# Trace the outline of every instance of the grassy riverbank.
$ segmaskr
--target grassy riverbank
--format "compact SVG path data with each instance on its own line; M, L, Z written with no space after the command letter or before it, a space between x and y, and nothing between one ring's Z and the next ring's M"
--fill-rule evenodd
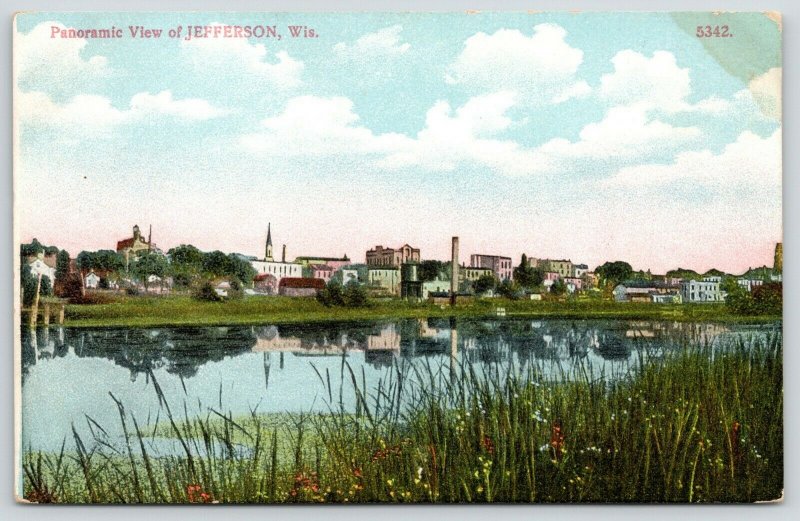
M692 321L751 322L780 320L781 316L744 316L731 314L724 305L693 305L630 303L619 303L607 301L513 301L505 299L487 299L477 300L455 306L439 306L429 303L410 303L398 300L371 301L368 306L360 308L326 307L309 298L267 297L259 296L225 302L203 302L186 296L138 297L115 296L110 303L69 305L66 311L66 325L72 327L206 325L252 325L270 323L315 322L319 321L443 317L496 317L496 307L504 307L507 315L534 318L609 319L626 319Z
M83 440L71 433L62 454L32 453L24 454L24 497L34 501L119 503L254 502L678 502L763 501L781 498L783 487L783 375L781 335L739 340L715 347L688 346L643 363L626 378L614 381L592 379L581 365L556 381L543 380L536 366L502 368L489 366L478 375L472 366L435 368L423 363L393 367L377 389L367 389L344 359L340 378L356 390L356 411L341 409L328 373L320 374L318 385L331 411L327 414L232 418L217 406L198 418L187 418L180 403L168 404L151 372L150 376L162 403L159 423L145 426L119 403L120 419L128 439L109 440L95 427L96 440ZM176 439L177 454L158 458L146 449L153 437Z

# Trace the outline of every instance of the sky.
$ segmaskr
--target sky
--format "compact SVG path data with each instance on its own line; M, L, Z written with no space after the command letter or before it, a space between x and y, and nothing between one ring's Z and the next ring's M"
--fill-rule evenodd
M778 18L758 13L485 13L304 14L246 13L36 13L17 15L14 45L15 175L15 220L20 240L56 245L75 255L82 250L111 249L138 223L164 251L179 244L263 256L267 224L271 223L276 253L286 243L288 256L347 256L359 262L374 245L419 247L423 259L448 259L451 236L460 236L462 259L473 253L567 259L594 267L606 261L625 260L637 268L660 273L675 267L733 272L772 263L774 244L782 240L781 163L781 26ZM281 38L186 38L187 26L275 26ZM122 37L110 39L52 38L63 29L113 28L122 28ZM697 37L697 26L727 26L732 38ZM129 25L162 30L160 38L131 38ZM289 25L313 29L315 37L291 37ZM180 26L180 38L168 36Z

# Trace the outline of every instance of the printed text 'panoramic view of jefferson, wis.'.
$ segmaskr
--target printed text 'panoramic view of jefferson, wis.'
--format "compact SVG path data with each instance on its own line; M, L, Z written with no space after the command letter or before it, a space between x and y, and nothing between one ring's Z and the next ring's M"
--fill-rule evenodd
M29 12L15 16L13 48L15 296L15 498L25 503L758 503L783 499L782 19L779 13L476 12L339 14L196 12Z

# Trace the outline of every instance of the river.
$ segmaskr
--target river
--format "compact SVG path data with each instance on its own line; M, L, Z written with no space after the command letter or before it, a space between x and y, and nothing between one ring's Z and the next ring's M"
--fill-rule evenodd
M500 318L491 320L406 319L385 321L225 327L135 328L76 329L56 327L22 330L22 440L25 449L58 450L66 437L71 447L72 425L85 438L100 426L112 436L119 436L119 412L109 393L113 394L142 425L153 425L157 418L164 420L152 379L156 379L173 410L205 415L211 407L236 416L255 410L264 413L327 411L329 406L353 408L356 401L349 370L343 375L343 361L351 368L359 383L372 391L389 377L393 366L420 363L445 372L469 365L506 371L520 371L534 367L546 377L563 377L578 367L595 377L620 378L635 370L640 362L663 356L670 349L683 349L688 344L711 346L726 338L759 336L780 331L781 323L761 325L613 320L540 320ZM332 393L322 385L330 374Z

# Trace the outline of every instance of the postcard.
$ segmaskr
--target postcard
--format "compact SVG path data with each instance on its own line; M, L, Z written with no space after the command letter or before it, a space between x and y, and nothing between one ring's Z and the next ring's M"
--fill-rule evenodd
M15 17L13 48L15 295L15 498L26 503L198 504L275 503L762 503L783 499L782 94L781 14L770 12L458 12L442 13L28 12Z

